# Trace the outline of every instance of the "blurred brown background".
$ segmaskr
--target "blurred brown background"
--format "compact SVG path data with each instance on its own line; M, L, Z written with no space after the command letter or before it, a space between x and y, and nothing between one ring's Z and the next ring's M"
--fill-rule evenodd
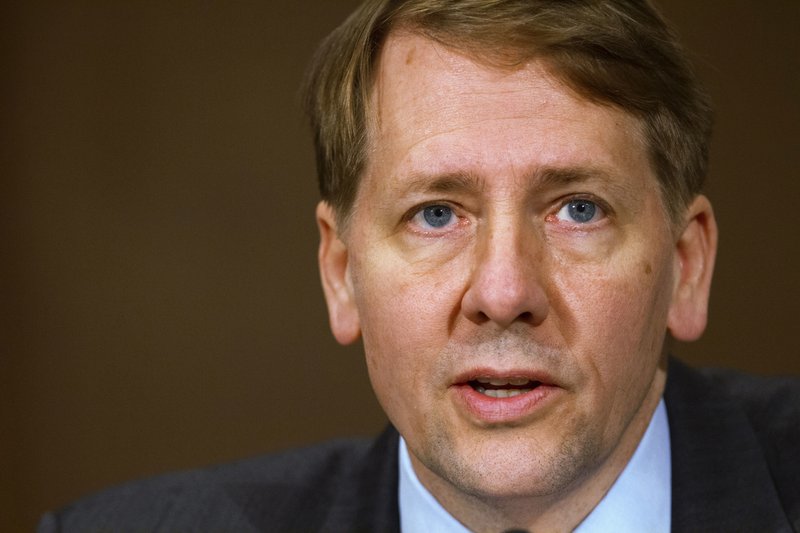
M313 216L316 194L311 147L296 95L303 69L317 42L355 6L355 0L285 2L194 2L6 2L0 9L2 159L0 187L2 251L0 293L0 531L31 530L39 513L104 486L134 477L234 459L337 435L374 433L384 422L368 384L359 348L339 348L330 336L315 264L316 231ZM796 0L662 0L661 4L682 33L715 99L718 115L709 191L716 207L722 234L709 331L702 341L676 350L697 365L727 365L761 373L800 373L795 331L800 294L798 221L800 129L800 3Z

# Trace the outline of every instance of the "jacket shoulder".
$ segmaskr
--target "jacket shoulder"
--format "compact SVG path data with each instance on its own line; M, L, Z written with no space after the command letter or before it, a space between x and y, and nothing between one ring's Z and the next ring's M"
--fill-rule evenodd
M770 377L750 375L727 369L706 369L700 371L706 378L712 381L726 393L731 401L736 403L746 414L762 443L774 441L774 445L785 444L792 452L796 452L796 445L789 445L800 437L800 377Z
M206 531L211 530L240 531L300 530L315 529L315 525L324 519L330 505L355 484L372 446L371 440L341 440L212 467L168 474L127 483L81 499L59 511L45 515L39 526L39 532L72 531Z
M800 449L797 445L800 440L800 379L793 377L774 377L754 376L727 369L706 369L698 371L699 383L705 385L718 401L717 406L724 406L724 411L742 413L741 418L730 420L737 420L739 436L752 431L754 446L744 445L744 441L737 440L727 443L728 447L737 447L739 452L748 447L760 455L783 512L792 526L800 530L800 467ZM747 465L736 463L727 466L738 474L747 470ZM726 434L732 437L733 431L716 435L717 451ZM739 481L739 491L745 481L743 476ZM717 419L708 423L713 424L719 423ZM766 494L766 489L760 492Z

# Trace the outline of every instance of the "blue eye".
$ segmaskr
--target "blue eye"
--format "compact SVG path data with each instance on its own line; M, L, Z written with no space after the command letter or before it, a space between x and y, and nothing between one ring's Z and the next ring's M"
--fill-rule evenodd
M603 215L602 209L594 202L583 199L575 199L568 202L561 208L557 214L558 219L581 224L585 224L593 221L597 218Z
M433 205L424 208L421 212L422 217L427 225L434 228L441 228L450 224L454 217L454 215L451 208L443 205Z
M596 210L596 206L594 203L586 201L579 200L577 201L573 201L567 204L569 214L572 219L578 222L589 222L594 218Z

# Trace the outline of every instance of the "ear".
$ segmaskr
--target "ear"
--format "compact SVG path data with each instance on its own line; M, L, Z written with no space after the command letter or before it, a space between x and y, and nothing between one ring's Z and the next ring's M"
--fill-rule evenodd
M693 341L701 336L706 326L709 295L717 247L718 232L713 210L709 201L704 195L698 195L687 209L686 224L676 243L675 268L676 276L667 325L673 337L683 341Z
M318 254L318 259L323 289L328 309L330 326L334 335L338 342L346 345L354 342L360 337L360 328L358 314L354 299L354 293L349 271L348 252L346 245L340 238L334 213L328 202L323 201L318 204L316 211L316 218L320 234L320 242Z

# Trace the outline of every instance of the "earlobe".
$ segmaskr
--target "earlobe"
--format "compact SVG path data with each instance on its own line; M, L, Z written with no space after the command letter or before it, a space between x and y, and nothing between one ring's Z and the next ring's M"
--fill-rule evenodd
M689 341L695 340L701 336L706 327L709 296L717 246L717 225L710 202L704 195L698 195L687 209L687 221L676 243L676 264L675 281L667 326L672 335L678 340Z
M330 205L323 201L318 204L316 212L316 218L320 234L320 241L318 257L321 279L328 310L330 326L334 335L338 342L346 345L354 342L360 337L360 327L357 309L355 304L352 283L350 279L348 264L349 259L346 245L340 238L334 213Z

